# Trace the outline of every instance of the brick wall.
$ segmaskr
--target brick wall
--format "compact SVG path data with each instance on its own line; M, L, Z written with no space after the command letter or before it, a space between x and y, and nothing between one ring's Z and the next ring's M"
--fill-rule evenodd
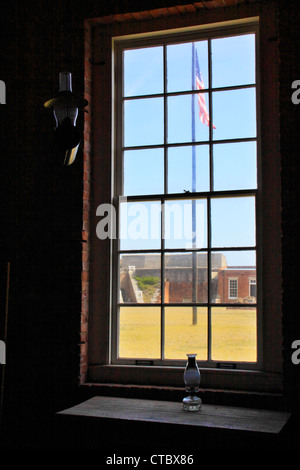
M88 359L88 324L89 302L89 267L90 245L90 212L91 168L91 131L92 117L91 113L92 89L92 55L91 30L90 25L86 22L85 27L84 41L85 55L84 83L85 97L89 103L86 109L84 124L84 138L83 161L83 216L82 239L82 292L81 315L81 339L80 362L80 384L84 383L86 379Z

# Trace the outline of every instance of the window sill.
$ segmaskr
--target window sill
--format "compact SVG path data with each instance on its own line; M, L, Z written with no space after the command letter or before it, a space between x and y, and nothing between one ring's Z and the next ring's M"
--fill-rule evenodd
M279 434L287 422L290 417L290 413L277 411L262 410L234 407L216 406L203 404L199 412L184 412L181 402L174 402L123 398L96 396L86 401L63 411L57 413L60 415L66 415L98 418L128 420L147 422L167 423L178 425L232 429L243 431L260 432L270 434Z
M265 437L275 439L281 434L290 417L289 413L276 411L260 410L245 408L218 406L203 404L200 411L193 413L184 411L181 402L174 402L121 398L102 396L96 396L71 408L59 412L56 416L64 422L70 424L73 430L77 427L78 431L84 428L85 434L89 427L88 422L95 433L95 427L99 426L99 432L107 432L109 424L113 426L114 432L119 432L123 425L127 432L134 428L136 433L135 426L143 425L145 430L153 430L152 426L158 425L157 432L166 425L171 426L174 432L168 436L174 439L178 430L182 446L186 435L181 432L187 428L189 432L188 439L191 445L190 438L197 437L199 440L199 434L212 432L226 436L232 436L232 432L243 438L244 444L249 443L248 439L254 438L261 442ZM114 434L110 440L116 439ZM125 433L123 440L127 437ZM156 438L158 434L154 433Z

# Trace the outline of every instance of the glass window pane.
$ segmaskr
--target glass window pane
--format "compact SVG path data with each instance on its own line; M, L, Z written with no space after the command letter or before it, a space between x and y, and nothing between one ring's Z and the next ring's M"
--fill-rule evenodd
M164 193L164 153L163 149L146 149L142 150L133 150L124 152L124 196L134 195L159 194Z
M230 308L224 307L214 307L211 312L212 338L212 360L219 361L234 361L253 362L257 360L257 354L256 339L257 333L256 312L256 308L252 307L234 307Z
M256 146L256 142L238 142L240 143L224 144L215 144L213 150L214 174L214 190L227 190L250 189L255 189L257 186L257 169Z
M120 290L119 294L121 303L158 303L161 299L161 258L160 254L140 253L142 254L124 254L120 256L120 265L119 282Z
M212 81L213 87L221 87L248 84L255 84L255 34L247 34L231 37L227 37L215 39L212 40Z
M193 192L209 191L209 147L206 145L201 145L197 146L189 146L171 147L168 151L168 193L180 193L188 191ZM195 161L195 165L193 168L193 161Z
M255 246L255 198L251 196L252 197L240 197L216 198L211 200L212 241L212 247L240 247Z
M118 281L115 298L118 302L117 319L117 354L118 358L186 360L186 353L196 353L197 360L232 361L256 361L257 322L256 315L256 197L238 193L202 195L202 199L195 199L195 192L253 190L257 188L257 165L256 142L238 142L256 137L256 87L208 91L209 84L214 88L255 85L255 33L206 40L146 47L146 43L139 43L142 47L123 50L122 112L120 116L121 141L119 151L124 152L118 180L122 183L118 219L120 252L115 274ZM211 78L208 69L208 44L211 40ZM156 195L163 195L165 191L172 196L155 202ZM204 307L190 306L195 302L203 303ZM196 81L197 71L201 72L201 81ZM210 110L212 114L212 133L210 134ZM206 93L192 92L198 87ZM175 196L185 193L184 200ZM210 286L210 298L208 298L208 281ZM134 196L129 203L126 196ZM207 302L212 302L209 312Z
M119 332L118 357L123 358L160 358L160 307L149 307L136 306L128 307L120 307L119 316Z
M192 248L205 248L207 245L207 217L206 200L202 199L198 199L200 200L166 201L164 205L164 214L165 226L164 235L166 248L183 248L187 249Z
M163 98L148 98L146 99L137 99L129 100L124 102L124 144L126 147L133 146L142 146L147 145L162 144L164 139L164 126L163 117L164 115Z
M256 93L255 88L245 88L247 89L242 89L214 92L213 95L213 123L216 127L213 131L213 136L214 140L241 138L249 138L256 137Z
M161 206L160 202L152 201L145 201L141 202L120 202L120 250L135 250L156 249L161 247Z
M193 307L167 307L165 310L165 359L179 359L186 360L186 354L191 353L197 354L197 360L207 360L207 309L198 307L194 309Z
M209 137L209 129L208 125L202 122L199 115L198 94L191 95L184 95L172 96L168 98L168 143L178 143L200 141L207 141ZM206 109L209 110L209 101L208 94L202 93L201 95L205 102ZM194 106L192 103L194 100Z
M124 97L161 93L163 92L163 49L162 45L157 47L152 47L127 50L124 51Z
M198 60L199 71L202 73L203 87L208 89L208 56L207 41L199 41L194 43L194 52L193 50L193 43L190 42L186 43L176 44L167 46L167 91L170 92L186 91L196 89L195 72L196 74L196 60ZM193 54L194 53L194 62L192 62Z
M203 252L199 253L194 252L192 253L169 253L165 255L165 279L164 283L165 301L167 303L179 303L202 302L207 302L207 254Z
M221 253L212 253L211 292L211 302L218 303L235 303L250 304L256 303L256 251L225 251Z

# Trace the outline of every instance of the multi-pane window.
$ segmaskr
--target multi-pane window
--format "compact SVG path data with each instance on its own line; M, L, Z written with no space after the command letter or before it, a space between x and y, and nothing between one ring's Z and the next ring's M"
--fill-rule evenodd
M229 298L233 299L238 297L238 280L236 279L229 279Z
M249 295L249 271L256 280L257 260L257 231L256 216L257 206L258 156L256 65L256 29L244 29L184 35L170 35L115 41L116 82L114 195L117 202L117 237L113 246L112 319L112 359L114 363L142 364L160 364L185 361L187 353L197 353L197 360L209 365L215 362L257 362L257 315L256 288L250 287L251 299ZM247 287L243 295L243 280L247 280Z
M249 293L250 297L256 298L256 280L254 279L250 279L249 284Z

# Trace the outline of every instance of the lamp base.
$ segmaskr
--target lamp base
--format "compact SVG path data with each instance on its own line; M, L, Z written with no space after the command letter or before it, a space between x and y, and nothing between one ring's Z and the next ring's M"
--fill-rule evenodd
M202 404L202 400L199 397L195 396L188 396L183 399L183 410L193 412L201 410L200 409Z

